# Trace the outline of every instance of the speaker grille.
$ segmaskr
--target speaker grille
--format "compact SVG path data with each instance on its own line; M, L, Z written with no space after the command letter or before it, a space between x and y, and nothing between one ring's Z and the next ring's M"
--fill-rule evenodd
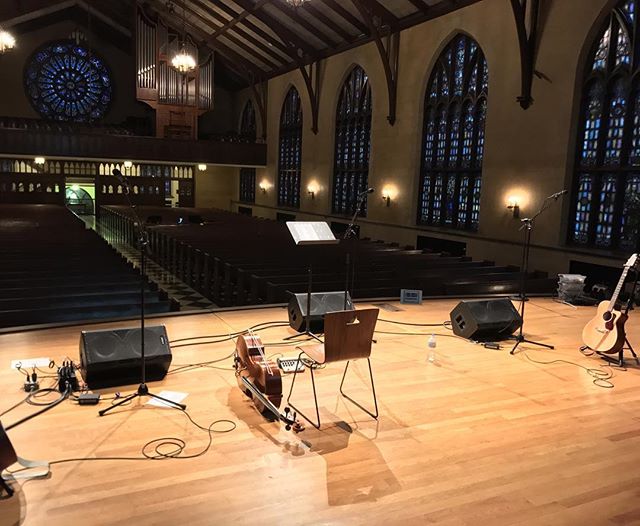
M81 373L86 383L93 388L123 385L135 383L141 379L141 333L140 328L93 331L82 331L80 339L80 353ZM150 381L160 380L165 376L172 359L165 328L164 326L145 327L145 343L146 379Z

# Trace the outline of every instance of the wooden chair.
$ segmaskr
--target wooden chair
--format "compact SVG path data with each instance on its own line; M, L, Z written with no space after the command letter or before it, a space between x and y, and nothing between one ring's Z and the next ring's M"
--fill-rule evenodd
M317 366L333 362L347 361L340 385L340 394L373 418L378 419L378 409L370 358L373 336L379 310L373 308L351 311L339 311L326 314L324 320L324 343L296 347L301 351L297 359L310 369L316 414L316 422L311 420L290 402L297 375L297 369L294 374L287 402L292 408L316 428L320 429L320 419L318 402L315 385L314 370ZM375 412L370 411L344 393L343 386L350 361L362 358L367 359L370 376ZM303 361L303 354L308 358Z

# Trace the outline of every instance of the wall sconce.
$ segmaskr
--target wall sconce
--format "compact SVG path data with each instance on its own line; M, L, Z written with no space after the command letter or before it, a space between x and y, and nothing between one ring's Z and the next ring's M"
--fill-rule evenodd
M507 200L507 208L513 212L513 218L517 220L520 216L519 209L520 211L519 204L519 198L516 196L509 196Z
M308 184L307 189L308 194L311 196L311 200L315 198L315 194L319 191L319 185L314 181L313 181Z
M390 207L391 200L395 198L397 195L397 189L395 186L391 185L387 185L383 187L382 192L382 197L385 202L386 200L386 207Z
M263 194L266 194L271 185L270 184L268 181L264 180L262 180L259 184L259 188L261 189Z
M34 159L34 163L37 165L44 165L45 163L45 158L43 157L35 157Z
M202 172L206 171L207 169L207 165L205 164L198 164L198 170Z

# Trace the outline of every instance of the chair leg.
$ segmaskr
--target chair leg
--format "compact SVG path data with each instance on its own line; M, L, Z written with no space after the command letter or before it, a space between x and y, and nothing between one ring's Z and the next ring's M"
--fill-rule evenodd
M370 376L371 387L372 391L375 410L375 413L373 413L364 407L346 394L345 394L343 390L343 386L349 365L350 361L347 361L340 386L340 392L342 396L351 402L358 407L363 411L373 418L377 420L379 414L376 395L375 386L370 360L368 357L367 360Z
M287 404L300 415L312 425L317 429L320 429L320 422L319 409L316 390L315 383L313 368L309 366L309 372L310 370L312 384L314 399L316 414L316 422L311 420L291 402L291 397L295 383L296 378L298 373L296 367L292 381L291 387L287 399ZM300 353L298 357L298 362L302 364L301 359L304 353Z

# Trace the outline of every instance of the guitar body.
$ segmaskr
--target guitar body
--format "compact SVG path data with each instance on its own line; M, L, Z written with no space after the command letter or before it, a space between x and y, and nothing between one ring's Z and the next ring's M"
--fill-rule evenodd
M585 345L595 351L608 354L614 354L620 352L623 348L626 339L625 324L628 317L627 315L617 310L608 310L610 303L609 301L603 301L598 306L596 316L586 324L582 333L582 338Z

